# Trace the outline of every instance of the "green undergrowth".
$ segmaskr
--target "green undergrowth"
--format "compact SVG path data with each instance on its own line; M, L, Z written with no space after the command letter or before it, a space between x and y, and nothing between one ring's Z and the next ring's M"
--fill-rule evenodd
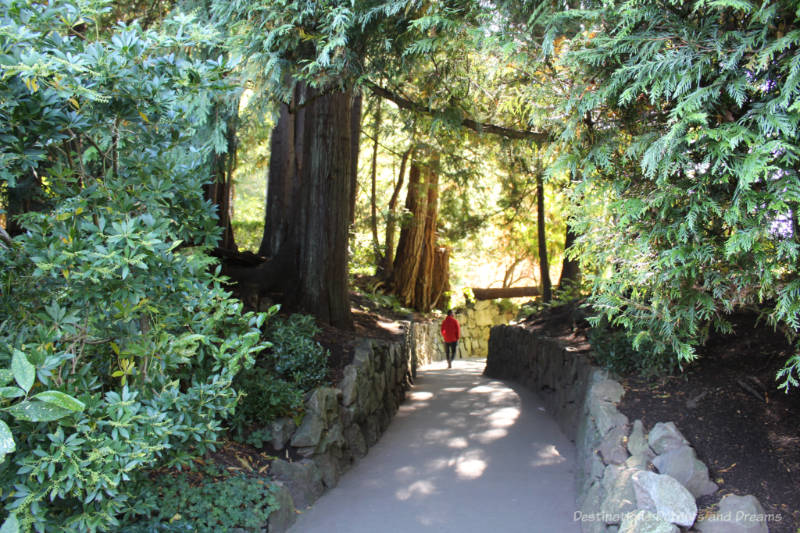
M304 394L326 382L328 368L328 352L313 338L319 331L312 316L295 314L287 317L276 317L269 321L265 335L273 346L260 355L253 367L239 373L234 381L234 387L241 395L234 415L231 420L231 432L234 439L260 448L269 437L263 429L270 422L281 417L302 418Z
M122 533L189 532L205 533L230 531L240 528L250 531L260 531L265 525L270 514L278 508L275 485L262 478L249 476L240 473L232 474L217 466L211 465L195 471L172 471L154 475L141 486L144 496L137 503L135 509L130 509L126 516L128 525L121 529Z

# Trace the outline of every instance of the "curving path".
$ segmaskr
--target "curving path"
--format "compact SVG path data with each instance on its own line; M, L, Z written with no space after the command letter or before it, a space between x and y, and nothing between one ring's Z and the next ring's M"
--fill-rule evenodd
M579 524L573 521L575 506L575 448L561 432L535 395L520 386L482 377L485 360L455 360L452 370L441 361L419 371L415 386L379 442L343 476L338 485L300 515L291 532L358 533L435 531L440 532L565 533L580 532Z

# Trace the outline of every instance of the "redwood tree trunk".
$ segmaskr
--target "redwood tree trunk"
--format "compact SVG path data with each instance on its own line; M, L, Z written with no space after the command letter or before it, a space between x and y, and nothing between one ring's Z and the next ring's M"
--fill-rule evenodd
M266 228L261 250L274 258L262 269L262 286L284 289L284 305L287 309L307 312L332 325L345 328L352 328L348 287L347 254L355 169L353 159L358 157L352 135L357 128L353 123L360 120L360 106L349 90L332 92L300 86L295 94L298 103L309 102L293 116L286 105L282 110L280 120L273 133L272 144L274 150L270 168Z
M567 257L566 252L575 242L577 235L572 230L571 226L567 223L565 243L565 256L562 265L562 269L559 284L560 287L564 287L565 283L567 284L571 282L576 283L580 282L581 278L580 266L578 262Z
M376 99L376 109L374 117L374 127L373 150L372 156L370 177L371 181L370 210L370 221L373 244L373 248L376 264L380 264L382 261L378 235L377 212L377 158L378 154L381 119L382 99Z
M394 263L392 282L393 291L403 304L424 312L429 311L440 297L442 281L437 288L435 280L445 278L447 273L437 272L437 265L439 269L449 268L449 261L436 260L436 233L438 210L438 171L435 163L421 172L418 164L412 161L409 179L409 184L406 208L412 214L409 222L402 228Z
M425 211L425 203L427 196L422 193L421 169L418 163L412 161L409 173L409 182L405 205L406 209L411 215L401 230L398 242L391 281L393 291L406 306L412 301L415 286L414 282L419 268L420 253L424 231L424 217L420 214Z
M552 301L552 293L551 282L549 274L549 263L546 244L545 211L544 187L541 169L537 169L536 179L537 185L537 221L538 243L538 251L542 289L542 298L545 303Z

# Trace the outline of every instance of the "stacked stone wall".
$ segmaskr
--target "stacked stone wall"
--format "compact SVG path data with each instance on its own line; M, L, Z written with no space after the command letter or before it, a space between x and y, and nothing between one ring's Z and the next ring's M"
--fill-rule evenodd
M548 410L568 437L576 443L577 467L576 479L578 496L575 518L585 533L676 533L686 528L703 533L743 532L768 533L765 512L755 497L729 494L722 498L715 511L698 516L696 498L716 494L717 486L710 480L707 466L697 458L695 451L672 422L657 423L648 431L639 419L631 423L617 408L625 392L621 384L606 371L591 365L587 346L576 346L519 326L498 326L492 329L485 375L520 382L540 395Z
M279 533L287 530L296 519L295 509L303 509L312 504L328 489L336 486L342 473L349 469L358 458L365 456L387 428L411 384L411 364L413 352L407 335L402 342L392 342L365 340L356 347L353 362L344 369L343 378L337 387L319 387L310 393L305 403L305 414L298 428L293 420L286 418L275 421L267 428L272 438L270 444L283 459L277 459L271 464L270 475L277 484L280 508L270 516L268 527L269 533ZM410 331L409 324L405 324L405 330Z

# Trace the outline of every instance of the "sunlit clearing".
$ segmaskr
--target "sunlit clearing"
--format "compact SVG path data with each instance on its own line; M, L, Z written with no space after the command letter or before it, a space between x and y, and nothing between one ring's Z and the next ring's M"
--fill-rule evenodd
M432 494L435 490L435 486L429 481L420 480L413 483L408 488L397 490L396 495L397 499L404 501L416 496L426 496Z
M531 462L531 466L535 467L542 466L552 465L561 463L565 461L565 459L559 452L554 445L548 445L537 453L538 458Z
M456 471L459 478L464 479L475 479L481 476L488 465L482 458L483 454L481 450L472 450L467 452L457 460Z

